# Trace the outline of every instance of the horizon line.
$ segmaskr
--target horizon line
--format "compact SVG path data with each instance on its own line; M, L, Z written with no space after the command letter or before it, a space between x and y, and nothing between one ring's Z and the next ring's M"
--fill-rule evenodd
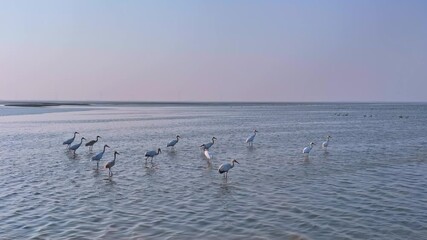
M351 103L355 104L372 103L391 103L389 104L398 103L427 103L427 101L389 101L385 100L367 101L149 101L127 100L0 100L0 104L25 103L36 103L59 104L75 103L84 104L97 104L101 103L109 104L107 103L128 104L268 104L307 103Z

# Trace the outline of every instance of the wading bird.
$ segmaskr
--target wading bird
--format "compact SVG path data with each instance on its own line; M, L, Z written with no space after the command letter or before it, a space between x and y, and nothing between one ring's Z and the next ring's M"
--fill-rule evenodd
M326 149L327 149L329 142L330 138L332 138L332 137L328 135L327 138L327 140L326 141L322 143L322 147Z
M209 150L209 149L215 142L216 139L217 141L216 137L212 137L212 142L211 142L204 144L203 144L199 146L203 148L203 150Z
M94 144L97 143L99 138L100 138L102 137L98 136L97 135L96 140L92 140L86 143L85 146L89 146L89 150L92 150Z
M92 156L92 161L97 161L97 169L99 166L99 162L102 158L104 153L105 153L107 147L110 148L108 145L104 145L103 151L99 153L93 157Z
M152 151L148 151L145 153L146 161L147 163L148 158L151 158L151 163L155 155L156 157L160 152L161 154L161 150L159 147L157 151L153 150Z
M249 146L253 146L253 142L257 132L258 132L255 128L253 135L251 135L251 136L247 138L245 142L248 143Z
M70 150L74 151L74 155L73 155L75 159L76 151L81 145L83 141L83 140L87 140L83 137L82 136L80 143L74 145L69 148Z
M115 164L116 159L116 155L120 155L116 150L114 153L114 159L106 164L105 167L106 168L110 169L109 170L109 177L112 177L113 173L112 173L111 169Z
M309 154L313 147L313 145L314 145L316 144L312 142L308 145L310 146L308 146L303 149L303 153L305 154Z
M74 140L76 136L76 134L80 134L76 131L73 136L73 138L71 138L63 142L63 145L67 145L68 150L70 147L70 145Z
M225 163L219 166L218 172L221 174L225 173L224 177L227 178L228 176L228 171L235 166L234 165L235 162L239 164L237 160L234 159L230 162L232 163Z
M178 142L180 138L180 137L181 136L177 135L175 140L170 141L167 145L167 147L171 147L174 148L174 147Z

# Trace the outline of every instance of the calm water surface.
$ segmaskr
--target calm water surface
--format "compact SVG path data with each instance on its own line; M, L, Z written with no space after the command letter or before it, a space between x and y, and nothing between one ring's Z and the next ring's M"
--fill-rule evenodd
M255 105L177 106L118 106L63 110L44 108L40 114L24 115L23 109L0 107L0 239L202 239L427 239L427 104L291 104ZM62 144L75 130L88 139L103 136L92 152L84 147L79 148L75 160ZM106 152L100 166L112 159L114 149L120 152L110 180L106 169L96 170L96 163L88 160L102 149L103 144L109 144L112 148ZM231 170L227 181L216 172L219 165L235 158L241 163ZM214 157L210 162L204 158L198 146L209 141L214 135L218 139L210 152ZM145 165L144 152L160 147L164 151L150 164ZM259 132L251 149L244 142L255 127ZM182 137L174 152L164 146L178 134ZM317 143L307 159L300 151L311 141ZM333 136L327 152L319 147L327 134ZM34 114L40 110L27 110Z

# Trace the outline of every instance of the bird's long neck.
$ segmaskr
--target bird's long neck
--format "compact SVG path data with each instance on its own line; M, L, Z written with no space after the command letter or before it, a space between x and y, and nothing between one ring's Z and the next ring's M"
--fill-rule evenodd
M103 150L103 154L106 150L106 146L104 146Z
M97 137L95 141L96 143L98 141L99 137Z
M329 143L330 138L327 138L326 143Z
M83 140L84 139L81 139L80 144L82 144Z
M177 137L177 143L179 141L179 137Z
M114 154L114 157L113 162L115 162L117 154Z
M234 166L234 161L232 161L230 169L231 168L235 167Z
M74 133L73 138L74 140L76 136L76 133Z
M216 139L212 138L212 144L214 144L215 140Z

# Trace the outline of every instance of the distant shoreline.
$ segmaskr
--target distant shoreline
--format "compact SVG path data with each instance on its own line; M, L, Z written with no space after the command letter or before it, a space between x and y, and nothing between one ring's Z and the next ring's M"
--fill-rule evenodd
M67 106L90 106L90 104L86 103L63 103L45 102L15 102L13 103L5 103L4 106L17 107L46 107Z

